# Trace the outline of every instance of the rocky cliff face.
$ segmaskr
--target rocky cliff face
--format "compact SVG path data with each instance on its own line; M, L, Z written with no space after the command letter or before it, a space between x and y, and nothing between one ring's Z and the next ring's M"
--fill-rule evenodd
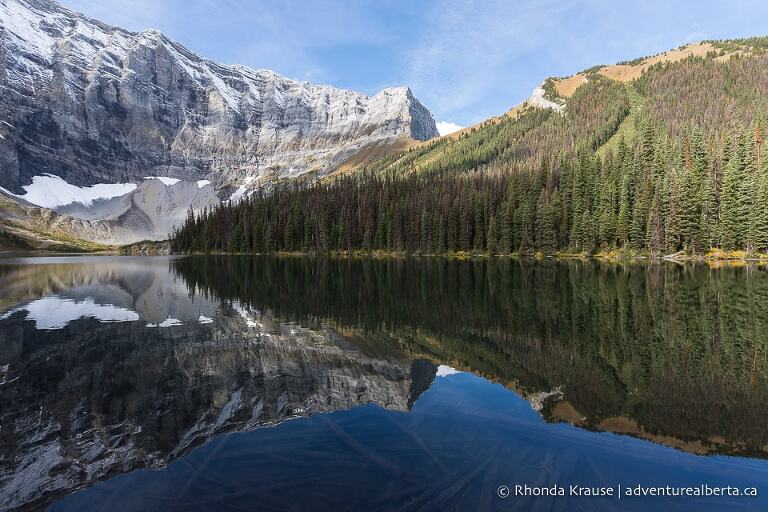
M0 102L4 120L0 125L1 152L0 185L16 193L35 176L50 172L75 185L137 181L146 176L168 176L191 181L208 178L217 186L244 184L245 178L289 178L309 173L324 174L367 145L390 142L402 137L424 140L438 135L433 117L405 87L388 89L370 97L360 93L291 80L270 71L217 63L199 56L155 30L133 33L94 21L48 0L1 0L0 5Z
M68 184L81 187L109 183L139 183L147 176L171 177L189 182L209 180L218 199L227 199L235 190L239 198L250 189L279 179L322 176L374 148L399 147L405 139L425 140L438 135L433 117L406 87L385 89L374 96L292 80L267 70L256 70L236 65L223 65L199 56L155 30L134 33L100 23L47 0L0 0L0 187L23 197L34 178L48 174L60 177ZM120 237L117 243L126 243L145 238L164 238L169 230L142 219L142 236ZM113 215L109 231L135 230L132 217L127 225ZM79 216L69 211L60 213L84 220L96 220L91 211ZM184 213L189 205L182 205L174 214Z

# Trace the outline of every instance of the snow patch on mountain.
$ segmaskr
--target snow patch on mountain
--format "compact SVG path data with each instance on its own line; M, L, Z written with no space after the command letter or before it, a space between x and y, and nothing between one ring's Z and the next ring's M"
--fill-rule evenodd
M166 177L158 176L150 176L143 179L148 180L150 180L155 179L160 181L167 186L171 186L176 184L180 182L182 180L175 178ZM199 181L198 184L198 188L203 188L199 186Z
M34 205L52 209L74 203L78 203L90 207L94 201L101 199L109 199L127 194L136 189L138 185L131 183L97 184L87 187L80 187L68 183L60 177L50 174L46 174L39 176L34 176L30 185L23 186L25 194L14 194L0 186L0 190Z

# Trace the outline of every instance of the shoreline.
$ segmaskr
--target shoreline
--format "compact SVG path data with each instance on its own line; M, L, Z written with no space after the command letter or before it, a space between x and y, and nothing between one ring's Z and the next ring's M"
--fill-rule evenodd
M768 264L768 253L758 253L741 250L727 251L713 247L702 254L686 254L683 250L670 254L652 254L647 251L638 251L627 249L600 250L594 253L580 252L562 252L546 253L539 251L506 253L492 255L486 252L458 252L436 253L375 250L329 251L325 252L315 251L230 252L226 251L213 251L175 252L171 251L169 241L143 241L123 246L115 246L92 251L0 250L0 256L54 256L58 255L125 256L156 256L163 255L184 256L223 255L252 256L303 257L363 258L381 259L390 258L442 258L452 260L493 259L562 260L593 260L618 263L649 262L757 264Z
M719 262L768 264L768 254L757 254L744 251L724 251L717 249L711 249L704 254L689 255L681 252L668 255L652 255L646 252L604 251L591 254L585 252L579 253L561 252L553 253L531 252L517 252L505 254L491 254L480 252L427 253L398 251L365 251L361 250L320 252L314 251L235 252L219 251L201 252L169 252L170 255L209 256L266 256L289 257L315 257L393 259L411 258L441 258L453 260L492 259L565 260L594 260L619 263L646 262L709 263Z

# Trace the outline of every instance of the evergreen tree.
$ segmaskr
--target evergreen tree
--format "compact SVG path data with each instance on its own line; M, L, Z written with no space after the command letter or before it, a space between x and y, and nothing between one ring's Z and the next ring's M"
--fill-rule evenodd
M492 255L498 254L498 243L499 237L496 222L496 217L491 215L489 222L488 230L487 235L487 252Z
M737 158L731 158L726 167L722 187L720 201L721 209L720 232L720 239L723 249L732 250L737 248L743 243L746 224L743 214L742 202L739 196L740 188L741 174Z
M654 188L654 196L651 204L646 233L646 237L648 241L648 247L652 255L659 255L663 249L665 240L663 206L662 202L663 186L661 178L659 177Z
M754 248L761 251L768 251L768 173L762 172L758 179L758 183L756 199L754 209L754 214L753 235L752 237Z
M617 225L616 234L619 245L623 246L629 244L630 232L631 214L630 191L630 180L629 176L625 175L622 180L619 204L619 211L617 219Z

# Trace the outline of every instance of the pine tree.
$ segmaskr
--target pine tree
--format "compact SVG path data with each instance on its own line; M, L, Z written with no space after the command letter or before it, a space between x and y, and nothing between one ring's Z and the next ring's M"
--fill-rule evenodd
M425 208L422 211L420 223L420 251L423 253L429 253L431 250L431 242L429 234L429 227L430 223L429 220L429 216Z
M474 237L472 249L477 250L483 250L485 246L486 229L485 228L483 211L480 200L475 200L473 203L473 231Z
M648 214L652 197L645 179L640 190L636 195L632 211L632 217L630 225L630 246L635 249L641 249L645 247L646 243L646 235Z
M587 159L582 155L574 169L573 182L571 196L571 207L572 217L574 220L571 235L571 244L577 249L582 249L583 234L581 228L581 223L583 215L587 208L585 193L588 188L586 184L586 180L585 175L587 171Z
M629 244L631 216L630 191L630 179L628 175L625 175L622 180L619 202L619 211L617 219L616 234L619 245L623 246Z
M663 191L663 186L661 178L657 178L653 199L651 203L650 211L648 219L646 236L648 243L648 247L652 255L659 255L663 249L665 237L664 230L663 201L662 197Z
M665 246L667 251L676 251L680 245L681 237L679 231L680 189L679 184L681 180L681 170L675 166L671 168L670 172L665 176L665 182L667 213L665 220L666 229L665 230Z
M617 201L616 184L612 170L612 157L609 155L603 163L602 171L598 181L596 179L595 194L598 198L596 211L598 224L597 237L597 244L602 245L611 246L615 245L616 233L616 209Z
M700 181L696 171L692 166L690 157L687 153L682 171L677 175L679 179L676 189L678 193L677 201L678 212L676 229L683 245L694 252L702 250L701 223L702 218L700 194Z
M440 254L450 249L446 246L446 238L445 225L442 219L439 219L438 224L438 228L437 232L438 236L437 243L437 249Z
M755 204L754 213L753 236L752 236L754 248L761 251L768 251L768 172L762 172L758 180L759 184Z
M275 250L273 235L272 226L271 222L266 222L263 230L264 236L263 247L265 252L271 252Z
M512 233L513 225L512 227L511 209L510 204L505 201L501 207L500 240L500 245L499 249L502 254L511 254L513 246Z
M546 253L553 253L557 248L557 235L555 225L555 212L551 203L548 199L544 190L540 194L537 209L538 212L536 226L536 244L537 248Z
M733 250L739 247L743 240L743 234L745 230L745 224L742 214L741 201L738 196L740 189L740 181L741 175L737 158L731 158L726 167L723 179L720 201L721 209L720 232L720 241L723 248L727 250Z
M716 176L714 170L705 172L702 182L701 203L702 201L701 213L702 217L701 222L701 236L704 246L711 247L717 243L717 235L719 228L719 220L718 215L719 207L717 193Z
M580 241L580 246L583 251L590 253L594 252L595 248L595 227L594 220L589 210L585 210L581 218L579 232L581 238Z
M497 254L498 250L498 239L499 237L496 222L496 217L491 215L489 222L487 237L487 250L489 254L493 255Z
M747 154L744 160L744 164L743 176L740 185L740 194L742 201L743 214L747 224L746 229L747 230L743 244L747 250L754 250L756 245L757 225L762 207L757 201L761 186L760 179L760 147L762 143L762 137L760 131L759 124L756 125L747 149Z

